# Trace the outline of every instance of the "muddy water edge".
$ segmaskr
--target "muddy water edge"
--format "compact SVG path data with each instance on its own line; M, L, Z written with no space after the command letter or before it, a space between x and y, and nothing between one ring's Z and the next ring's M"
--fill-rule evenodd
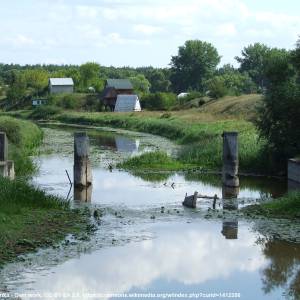
M43 126L45 138L39 155L34 158L40 169L32 180L33 184L38 185L49 193L57 194L73 205L90 211L93 222L98 229L93 235L80 237L68 236L63 243L28 255L21 256L17 262L8 265L0 272L0 289L6 290L22 299L43 299L48 295L65 293L67 299L114 299L113 293L129 293L147 293L184 294L181 298L191 298L192 293L220 293L218 299L228 298L226 294L239 295L241 299L300 299L300 224L282 219L270 220L262 217L248 218L239 211L241 207L275 198L285 193L287 185L284 181L272 178L258 178L242 177L240 189L233 194L222 188L221 177L196 173L150 173L133 174L114 168L117 163L144 152L160 149L174 155L179 148L168 140L153 135L101 128L88 129L56 126ZM81 130L87 130L91 143L91 157L93 169L93 186L85 191L74 190L69 185L65 170L72 176L73 160L73 133ZM218 195L216 210L212 209L211 200L199 199L198 209L186 209L181 204L186 193L193 194L194 190L203 195ZM222 200L223 196L231 193L231 199ZM28 298L29 293L36 296ZM89 297L94 292L95 298Z

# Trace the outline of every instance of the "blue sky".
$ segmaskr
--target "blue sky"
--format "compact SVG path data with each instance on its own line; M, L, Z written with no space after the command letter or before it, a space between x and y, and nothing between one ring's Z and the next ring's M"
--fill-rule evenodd
M79 64L88 61L94 61L104 65L125 66L146 66L150 65L163 67L168 66L171 56L176 54L179 46L189 39L198 39L210 42L216 46L222 58L222 63L235 63L234 57L240 54L243 47L255 42L261 42L270 46L290 49L293 48L300 33L300 1L290 0L143 0L0 0L0 62L9 63L32 64L36 63Z

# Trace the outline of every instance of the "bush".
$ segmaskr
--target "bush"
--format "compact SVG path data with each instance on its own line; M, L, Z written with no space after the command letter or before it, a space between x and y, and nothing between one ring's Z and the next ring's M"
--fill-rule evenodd
M225 96L228 94L228 90L227 87L226 87L223 79L219 77L215 77L207 81L208 95L212 98L217 99Z
M203 97L203 94L199 92L195 91L191 91L193 92L189 92L186 96L182 97L181 96L178 100L180 105L182 105L194 99L201 98Z
M40 119L43 120L49 120L51 117L56 115L60 113L61 111L61 109L57 107L53 106L48 106L40 106L33 110L29 117L36 120Z
M177 98L175 94L171 93L156 93L152 94L144 95L141 100L142 107L151 110L169 110L177 104Z

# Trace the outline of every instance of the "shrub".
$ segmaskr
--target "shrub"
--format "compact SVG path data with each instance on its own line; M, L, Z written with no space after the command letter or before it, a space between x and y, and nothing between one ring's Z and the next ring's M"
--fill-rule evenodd
M30 118L35 119L49 120L52 116L59 114L61 111L61 109L57 107L53 106L40 106L33 110L31 114L30 113Z
M223 79L219 77L215 77L207 81L207 87L209 91L208 94L211 98L217 99L225 96L228 94L228 90Z
M141 100L142 106L147 109L154 110L169 110L177 104L177 98L175 94L171 93L156 93L152 94L144 95Z

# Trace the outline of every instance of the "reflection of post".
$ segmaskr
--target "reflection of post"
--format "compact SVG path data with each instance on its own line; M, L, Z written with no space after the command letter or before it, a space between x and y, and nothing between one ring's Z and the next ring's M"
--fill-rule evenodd
M239 193L239 188L237 187L230 187L223 185L222 190L223 205L223 209L232 210L237 210L238 208L238 202L237 198ZM226 239L237 239L238 237L238 221L236 217L233 217L229 219L225 219L223 216L222 233Z
M74 185L77 187L86 187L91 185L92 183L92 175L91 166L89 158L89 139L86 133L84 132L79 132L74 134Z
M222 180L224 185L232 187L238 187L239 185L238 172L238 144L237 140L238 134L237 132L223 132L223 163Z
M74 200L77 201L87 202L91 202L92 192L92 187L91 185L87 187L75 187L74 185Z

